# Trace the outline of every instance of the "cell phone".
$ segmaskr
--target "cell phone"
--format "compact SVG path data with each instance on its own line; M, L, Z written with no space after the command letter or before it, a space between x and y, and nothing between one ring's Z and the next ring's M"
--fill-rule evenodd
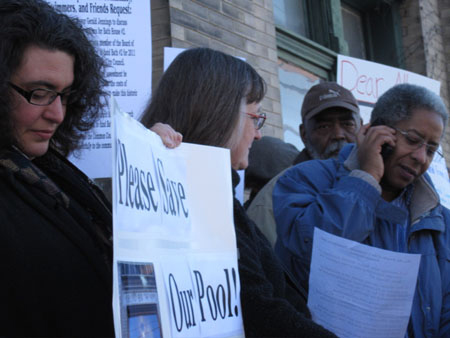
M385 160L393 153L394 149L390 144L386 143L382 145L382 148L381 153L380 153L383 159L384 160ZM379 118L377 118L371 123L371 127L373 126L382 125L386 125L385 121L383 119Z

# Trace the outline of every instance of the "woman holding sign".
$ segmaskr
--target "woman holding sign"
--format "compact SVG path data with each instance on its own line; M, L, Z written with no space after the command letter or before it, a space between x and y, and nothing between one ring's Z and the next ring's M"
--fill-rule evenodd
M185 51L176 58L164 74L142 118L143 125L151 126L158 122L167 123L183 135L185 142L229 148L231 152L232 175L234 187L239 183L239 177L236 170L245 169L248 164L248 153L254 139L259 139L261 135L260 130L266 119L265 114L260 112L260 105L265 93L265 82L250 65L245 62L224 53L205 48L198 48ZM247 336L261 336L334 337L334 335L312 321L306 305L306 294L295 287L286 277L285 271L275 256L270 244L246 214L240 203L234 198L234 217L239 255L239 270L241 281L241 299L245 332Z

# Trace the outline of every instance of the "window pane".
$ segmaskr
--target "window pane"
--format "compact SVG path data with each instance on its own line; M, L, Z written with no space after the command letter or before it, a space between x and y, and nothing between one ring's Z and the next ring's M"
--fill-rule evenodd
M360 13L356 11L349 7L342 4L341 10L342 14L343 25L344 31L344 37L348 45L349 49L349 56L365 59L366 57L365 45L363 33L362 18Z
M305 14L305 0L274 0L273 3L274 15L275 23L278 25L302 36L309 37L308 27L307 22L307 17Z
M301 123L301 108L305 94L312 86L320 82L320 78L300 68L287 63L282 60L278 61L282 113L284 137L284 141L293 144L300 150L304 148L304 147L299 134L299 126Z

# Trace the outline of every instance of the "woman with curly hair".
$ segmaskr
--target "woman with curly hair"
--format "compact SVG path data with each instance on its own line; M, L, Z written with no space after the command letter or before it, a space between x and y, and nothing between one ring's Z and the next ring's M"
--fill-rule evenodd
M1 0L0 5L0 138L0 246L2 279L0 277L0 336L113 336L112 291L112 221L110 204L88 178L65 158L69 153L78 149L84 133L92 127L105 101L103 87L106 83L103 73L103 63L88 38L89 34L78 21L58 12L43 0ZM167 133L166 129L159 127L159 131Z
M92 127L102 107L103 86L105 82L102 71L103 62L88 39L87 33L77 21L56 11L43 0L2 0L0 7L0 89L3 94L0 98L0 218L2 223L0 228L1 268L3 275L0 281L0 335L39 336L113 335L111 264L112 258L111 231L111 216L109 204L84 175L64 157L78 148L83 133Z

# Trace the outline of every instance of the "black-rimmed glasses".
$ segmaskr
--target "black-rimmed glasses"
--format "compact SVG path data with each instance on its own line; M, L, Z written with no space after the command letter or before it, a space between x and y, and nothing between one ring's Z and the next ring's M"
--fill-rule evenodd
M433 154L437 154L443 158L443 154L438 150L439 146L439 144L430 144L426 143L424 139L417 132L410 130L411 131L406 131L395 127L391 127L397 131L401 134L402 134L406 141L407 146L409 146L411 150L415 150L420 148L424 145L425 145L427 153L431 158L435 155Z
M26 99L30 104L40 106L45 106L49 105L54 102L57 97L60 96L62 105L66 105L72 103L71 96L76 91L72 90L63 92L59 92L49 89L39 88L29 91L23 89L10 82L9 83L10 87L14 89L18 93Z
M245 113L252 119L254 123L255 128L258 130L262 128L265 122L266 118L266 114L264 113L260 113L256 114L252 113Z

